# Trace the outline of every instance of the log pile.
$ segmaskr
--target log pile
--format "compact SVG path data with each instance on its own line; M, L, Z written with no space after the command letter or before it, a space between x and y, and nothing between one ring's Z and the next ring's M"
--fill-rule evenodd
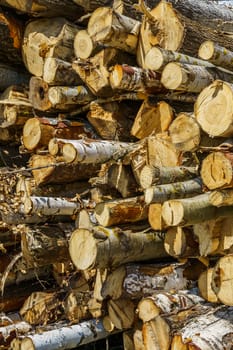
M0 349L23 350L45 350L70 349L118 336L118 346L125 350L218 350L231 349L233 342L233 62L233 14L232 9L201 0L138 1L105 0L84 2L80 0L67 1L43 0L25 1L0 0L1 9L0 32L0 163Z

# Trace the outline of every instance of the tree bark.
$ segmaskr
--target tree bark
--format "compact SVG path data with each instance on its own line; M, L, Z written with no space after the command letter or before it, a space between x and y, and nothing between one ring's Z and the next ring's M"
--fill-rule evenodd
M22 47L22 54L25 65L29 72L35 76L42 77L44 68L45 59L48 57L58 58L68 62L71 62L74 57L73 46L74 38L79 29L76 25L68 21L63 17L57 17L52 20L48 18L37 19L28 23L24 33L24 41Z
M163 86L160 81L160 74L150 70L137 67L129 66L125 64L124 65L116 64L112 69L110 76L110 82L111 86L114 91L137 91L145 93L163 93L167 91Z
M6 64L1 63L0 66L0 90L3 90L7 88L11 85L17 85L24 84L28 84L30 77L30 76L23 68L19 69L17 69L14 67L10 66Z
M92 14L88 22L88 33L93 41L102 43L122 50L130 53L135 55L137 45L139 32L141 23L129 17L122 15L118 12L114 11L114 9L106 7L98 7Z
M169 126L174 118L174 112L171 106L167 102L163 101L156 103L150 99L146 99L148 100L144 100L134 120L131 130L131 134L137 138L140 139L144 138L148 136L152 133L154 134L163 132L168 130Z
M233 66L232 62L233 58L233 52L224 47L220 46L212 41L209 40L202 43L199 49L198 53L199 57L212 63L217 66L223 67L223 68L227 69L232 70Z
M144 190L145 196L145 201L147 204L156 203L162 203L170 199L190 197L192 197L198 194L202 193L202 181L200 177L198 177L190 180L168 184L153 186L148 188Z
M233 136L233 120L232 105L233 87L232 85L220 80L216 80L202 91L199 95L194 106L194 110L195 116L203 131L212 137L220 136L221 137L229 137Z
M139 197L136 197L111 201L106 202L98 203L95 208L95 216L99 224L106 227L117 225L125 223L142 221L147 219L148 215L148 206L145 204L143 196Z
M69 260L68 241L73 229L74 229L74 225L66 223L68 224L62 224L46 226L35 226L31 227L27 226L22 230L22 236L21 247L24 257L27 262L28 266L44 266L53 263L57 262L61 262Z
M165 257L166 255L163 246L163 241L158 233L153 233L133 232L130 230L123 230L116 227L112 229L107 229L97 225L93 233L85 229L76 229L73 233L69 243L69 248L70 256L76 268L83 270L94 268L107 268L119 266L121 264L134 261L140 261ZM80 255L77 255L77 251L79 251Z
M1 346L6 349L9 348L10 344L14 338L15 340L16 336L18 337L27 334L32 328L32 326L26 322L24 321L19 321L15 322L12 322L12 324L9 324L5 326L1 326L0 329L0 338Z

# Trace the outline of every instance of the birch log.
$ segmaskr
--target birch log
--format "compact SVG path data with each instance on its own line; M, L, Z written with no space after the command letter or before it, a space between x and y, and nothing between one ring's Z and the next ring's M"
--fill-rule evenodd
M145 201L147 204L156 203L161 203L166 201L170 199L190 197L192 197L198 194L202 193L202 179L198 177L193 179L181 182L177 182L169 184L160 185L154 186L148 188L144 190L145 197Z
M212 63L217 66L219 66L229 70L232 71L233 67L233 52L224 47L220 46L216 43L212 41L209 40L202 43L199 49L198 53L199 57Z
M232 107L233 86L230 84L220 80L216 80L202 91L199 95L194 106L194 113L197 120L203 131L204 131L209 135L213 137L219 136L222 137L229 137L233 136L233 105Z
M76 71L72 68L72 64L61 59L52 57L47 57L44 62L43 73L43 80L50 85L62 85L73 86L82 85L82 81Z
M102 202L97 204L95 208L95 216L99 224L105 227L107 227L125 223L142 221L147 219L148 215L148 207L144 201L144 196L140 197L136 197L111 201Z
M187 64L183 63L172 62L167 64L163 70L161 77L161 82L167 89L197 93L201 92L204 88L210 85L213 81L217 79L221 79L230 83L233 83L233 74L222 71L214 67L203 67L203 66Z
M10 344L12 341L12 340L16 338L16 336L19 337L20 335L24 335L28 333L32 328L32 326L28 323L24 321L19 321L17 322L12 322L12 324L9 324L5 326L0 326L0 338L1 346L6 349L9 348Z
M41 333L35 333L28 336L23 339L21 345L21 350L35 350L33 349L42 350L55 350L59 348L62 350L75 348L78 346L86 344L108 337L109 333L105 330L101 319L96 320L91 320L72 325L68 324L64 324L59 327L53 329L47 330Z
M145 68L157 71L161 71L169 62L178 62L187 64L192 65L196 65L206 67L212 67L214 66L210 63L206 62L203 57L199 56L204 59L202 60L174 51L166 50L158 46L155 46L150 49L145 56Z
M88 33L92 39L96 42L104 43L108 46L112 46L122 50L130 53L135 54L137 45L139 32L140 28L140 22L133 19L120 14L120 13L115 11L111 8L105 7L100 7L94 11L91 16L88 23Z
M62 150L62 154L66 162L75 164L78 163L84 163L86 164L91 163L96 164L100 163L104 163L112 159L117 159L121 157L134 147L134 144L115 141L93 140L89 139L79 140L66 140L58 139L58 142L64 143Z
M133 232L129 230L123 230L116 227L111 229L98 226L94 228L94 232L84 229L78 229L73 232L69 244L69 248L70 256L76 268L82 270L94 268L104 268L115 267L121 264L134 261L140 261L165 257L166 255L163 246L163 241L158 233Z

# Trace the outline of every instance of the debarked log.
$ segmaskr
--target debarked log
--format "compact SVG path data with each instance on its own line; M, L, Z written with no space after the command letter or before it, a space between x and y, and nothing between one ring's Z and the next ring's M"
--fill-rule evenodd
M76 268L82 270L94 268L104 268L115 267L128 262L139 261L167 257L163 245L163 240L160 233L156 232L139 232L139 228L133 232L129 229L111 228L105 228L101 226L96 226L92 232L86 229L78 229L73 232L69 244L69 248L70 256Z
M144 190L145 196L145 201L147 204L156 203L162 203L170 199L190 197L192 197L198 194L202 193L202 179L199 177L193 179L181 182L177 182L169 184L160 185L154 186L148 188Z
M36 349L38 350L42 350L46 348L46 350L55 350L59 348L62 350L75 348L78 346L86 344L108 337L109 333L105 330L101 319L96 320L91 320L87 321L77 324L72 325L68 324L63 324L62 326L47 330L41 333L35 333L28 336L23 339L21 345L21 350L32 350Z
M28 266L44 266L53 263L66 261L70 259L69 256L68 244L69 238L71 234L74 229L74 225L70 223L61 223L56 225L34 226L25 226L22 229L22 234L21 247L23 254L23 256L27 262Z

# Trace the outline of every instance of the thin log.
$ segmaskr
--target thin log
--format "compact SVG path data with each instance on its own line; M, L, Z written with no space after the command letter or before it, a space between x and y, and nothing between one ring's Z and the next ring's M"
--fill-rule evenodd
M153 166L145 165L141 171L140 176L140 184L143 189L146 189L154 185L169 184L169 183L182 182L182 181L191 179L197 176L198 173L196 168L192 167L182 167L184 166L176 167L165 167Z
M110 76L110 83L113 90L118 91L137 91L145 93L163 93L167 91L163 86L160 81L160 74L148 69L144 69L137 67L130 66L117 64L112 69Z
M63 224L65 223L61 224L49 226L25 226L22 230L22 236L21 247L24 257L27 262L28 266L44 266L53 263L57 262L61 262L69 260L68 241L73 229L74 229L74 225L69 223Z
M117 225L125 223L142 221L147 219L148 215L148 207L144 201L144 197L135 197L131 198L123 199L112 201L98 203L95 208L95 216L99 224L106 227Z
M164 247L167 253L175 258L186 258L197 257L200 255L199 250L199 246L197 240L195 240L195 237L191 229L180 227L171 227L173 228L169 228L165 234L164 243Z
M148 188L144 190L145 197L145 201L147 204L156 203L162 203L170 199L190 197L192 197L198 194L202 193L202 179L199 177L193 179L181 182L179 182L168 184L153 186Z
M158 46L155 46L150 49L145 56L145 68L157 71L161 71L168 63L173 62L178 62L187 64L192 65L196 65L206 67L212 67L214 66L210 63L206 62L203 57L199 56L203 59L202 60L174 51L166 50Z
M88 33L92 39L96 42L104 43L109 46L112 46L127 52L135 54L137 45L139 32L141 23L129 17L122 15L118 12L114 11L114 9L106 7L98 7L92 14L88 22Z
M203 66L187 64L183 63L172 62L167 64L163 70L161 77L161 82L167 89L197 93L201 92L204 88L210 85L214 80L219 79L232 83L233 81L233 74L222 71L214 67L203 67Z
M55 329L46 330L42 333L35 333L28 336L23 339L21 345L21 350L32 350L34 349L41 350L46 348L48 350L57 350L59 346L61 350L76 348L78 346L91 343L91 342L108 337L109 333L105 330L101 319L96 320L91 320L72 325L68 324L64 324L59 327L53 328Z
M140 261L165 257L166 255L163 246L163 241L158 233L148 233L139 232L140 229L132 234L132 231L128 230L123 230L116 227L111 229L98 226L94 229L94 233L84 229L78 229L73 232L69 244L69 248L70 256L76 268L82 270L94 268L107 268L117 266L123 263L135 261ZM77 255L77 251L81 253Z
M212 63L217 66L223 67L223 68L227 69L232 70L233 66L232 62L233 58L233 52L224 47L220 46L216 43L212 41L209 40L202 43L198 51L198 53L199 57Z
M73 86L82 85L82 81L76 71L72 68L72 64L61 59L52 57L47 57L44 62L43 75L43 80L50 85L62 85Z

